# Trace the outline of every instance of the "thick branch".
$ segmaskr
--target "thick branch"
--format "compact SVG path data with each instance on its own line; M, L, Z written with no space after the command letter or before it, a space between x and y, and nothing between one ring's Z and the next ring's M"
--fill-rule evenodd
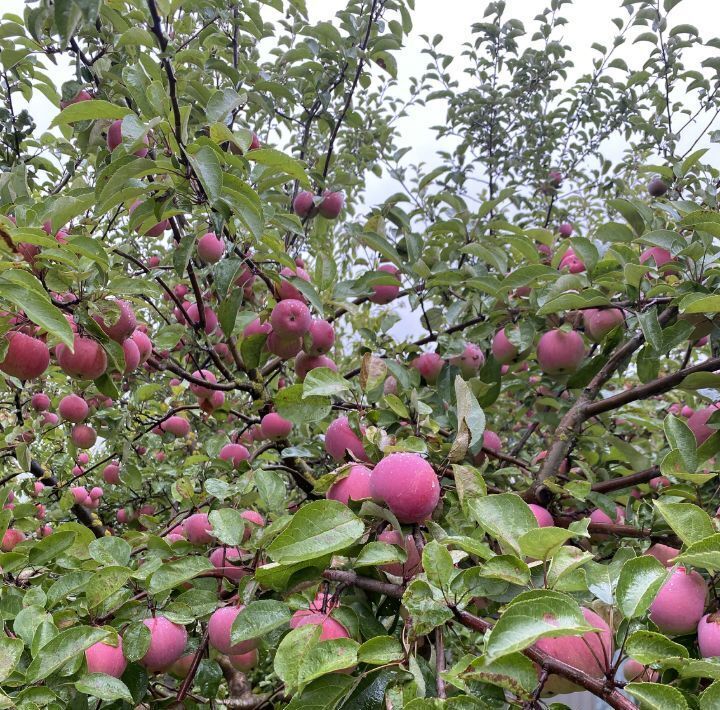
M404 587L400 585L384 582L370 578L360 576L353 572L330 569L323 571L322 575L325 579L350 585L372 592L395 598L402 598L404 591Z

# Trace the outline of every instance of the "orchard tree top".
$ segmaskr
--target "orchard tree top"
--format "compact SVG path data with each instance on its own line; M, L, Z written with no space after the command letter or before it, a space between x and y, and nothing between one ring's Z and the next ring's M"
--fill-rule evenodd
M720 366L719 171L707 162L720 110L720 41L673 19L681 0L626 0L617 8L616 35L597 39L592 67L575 67L564 39L566 0L554 0L525 27L501 0L479 9L469 45L427 36L425 73L402 86L396 81L413 18L413 0L349 0L331 22L310 23L304 0L29 0L23 16L5 15L0 26L0 540L0 708L277 707L432 709L542 708L558 693L587 690L614 708L716 708L720 703L720 523L717 517ZM439 152L413 165L403 131L404 121L433 112ZM50 130L40 134L30 111L42 93L55 107ZM368 204L365 188L372 174L391 187L381 204ZM425 332L414 341L392 335L413 318ZM647 49L637 66L623 51L635 43ZM73 81L56 81L70 63Z

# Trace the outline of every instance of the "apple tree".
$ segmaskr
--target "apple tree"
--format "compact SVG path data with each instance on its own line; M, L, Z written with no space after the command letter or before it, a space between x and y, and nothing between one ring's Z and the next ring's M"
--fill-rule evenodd
M594 43L592 67L576 67L565 40L567 0L554 0L526 26L499 0L479 8L466 46L427 35L420 75L407 80L407 46L415 9L412 0L347 0L331 21L311 22L304 0L29 0L22 16L5 14L0 24L0 507L0 708L391 708L398 710L566 707L554 696L584 690L613 708L716 708L720 703L720 525L716 458L720 452L719 172L711 163L720 107L720 41L674 20L680 0L623 0L613 34ZM403 127L430 116L438 153L419 157ZM381 184L386 194L375 204L367 186Z

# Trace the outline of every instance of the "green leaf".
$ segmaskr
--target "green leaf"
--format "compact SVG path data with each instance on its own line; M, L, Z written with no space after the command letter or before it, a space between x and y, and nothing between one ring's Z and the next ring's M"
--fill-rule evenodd
M350 383L340 374L325 367L314 369L308 373L303 384L303 398L314 397L312 396L326 397L340 394L350 390Z
M398 546L380 542L368 542L362 549L356 558L353 565L354 568L367 567L377 567L381 565L396 563L404 563L407 559L407 552Z
M52 560L56 560L60 553L69 548L75 543L76 535L74 531L57 532L37 542L30 550L28 556L28 560L31 565L41 566Z
M402 599L403 605L412 617L414 631L420 635L426 635L435 628L443 625L448 621L453 618L453 614L445 602L440 591L432 587L426 582L416 578L406 589Z
M28 668L26 675L26 681L31 684L46 678L94 644L106 638L109 633L103 629L80 625L62 631L43 646Z
M124 566L129 563L131 556L132 548L128 542L118 537L103 537L92 541L88 547L88 551L91 557L102 565L119 565Z
M713 710L716 708L720 707L720 681L716 681L703 692L700 697L700 710Z
M4 681L10 676L21 657L23 652L24 646L22 639L8 637L4 633L0 635L0 682Z
M286 604L280 601L269 599L250 602L234 620L231 631L231 642L235 644L252 639L260 639L265 637L272 631L289 623L292 615Z
M205 110L208 121L212 123L225 121L230 112L242 104L246 96L237 93L234 89L228 87L223 89L215 91L210 97Z
M295 384L283 388L276 393L273 403L278 414L298 425L322 421L331 413L331 402L328 397L314 396L304 396L304 384Z
M592 553L584 552L578 548L569 546L562 546L553 556L547 574L547 582L549 587L554 587L564 578L593 558Z
M657 312L657 308L651 308L644 312L636 314L644 335L647 342L656 352L660 352L663 346L662 328L658 320Z
M310 181L302 163L280 151L270 148L263 148L257 150L249 151L245 157L249 160L286 174L289 178L296 179L305 187L310 186Z
M115 566L110 566L99 570L88 583L86 590L86 597L90 608L95 608L123 587L131 575L131 570L125 567Z
M357 656L358 662L367 663L373 665L382 665L403 660L404 654L402 646L398 640L389 636L377 636L368 640L359 647Z
M503 546L519 556L521 552L519 539L528 532L538 528L537 521L531 510L518 494L510 493L503 493L480 498L471 498L467 503L469 511L476 523L482 527L491 536L498 540Z
M530 598L512 603L503 613L488 636L486 647L486 656L490 661L523 650L543 637L556 637L582 634L593 629L586 621L577 603L571 598L561 594L540 589Z
M240 511L230 508L223 508L209 513L209 520L211 524L213 535L217 538L219 542L227 545L236 546L241 544L244 538L246 526L246 521L242 516Z
M175 272L179 277L183 277L195 245L195 236L191 234L186 234L181 238L180 243L175 246L172 255L173 265Z
M422 556L422 563L429 582L433 585L441 589L447 589L453 576L456 572L452 558L447 548L435 540L433 540L423 547Z
M223 176L221 167L218 156L213 149L206 145L203 146L193 154L188 154L187 157L205 192L211 202L216 200L220 195L223 184Z
M644 710L684 710L688 710L688 705L682 693L672 686L646 682L642 683L631 683L625 686L625 691L640 701L640 707Z
M490 684L505 688L520 698L528 698L537 684L537 671L532 661L520 653L515 653L504 656L493 661L489 661L484 655L475 659L461 675L463 680Z
M485 428L485 415L470 387L461 376L457 375L455 381L455 389L458 427L456 436L449 455L450 461L460 461L465 458L468 447L477 442L481 442Z
M686 647L671 640L662 634L650 631L640 630L630 635L627 640L625 649L629 656L635 659L644 665L655 663L664 659L676 657L687 658L689 654Z
M331 673L315 680L306 686L302 692L293 696L285 710L335 710L340 702L354 683L356 679L351 676L338 673Z
M84 676L75 683L75 688L80 692L107 702L111 702L117 700L124 700L133 705L135 704L132 696L128 688L120 679L101 673L91 673Z
M50 127L61 125L66 125L80 121L102 119L121 119L133 111L126 106L113 104L107 101L95 99L95 100L82 101L68 106L59 113L51 122Z
M685 544L690 545L713 535L715 531L710 517L704 510L690 503L666 503L656 500L654 504L661 515L672 529Z
M543 560L551 558L556 550L557 550L568 540L574 536L573 532L565 529L554 527L539 527L541 528L531 530L520 537L519 542L520 548L523 554L534 559Z
M705 569L711 572L720 571L720 532L691 544L676 559L677 563L686 564Z
M342 503L332 500L318 500L303 506L293 517L289 524L273 541L267 549L268 554L275 562L287 564L306 561L345 549L360 539L364 532L364 523Z
M627 561L623 566L617 583L616 594L618 607L625 617L629 619L640 617L645 614L667 577L667 569L656 559L648 554Z
M74 337L71 327L62 312L51 303L48 297L41 296L36 292L18 285L0 281L0 298L5 299L24 311L29 319L70 347L74 344Z
M665 419L663 425L666 437L672 449L678 450L685 466L686 472L694 472L697 468L698 463L697 456L697 441L694 435L686 423L685 419L669 414Z
M148 591L152 594L158 594L173 588L183 583L192 579L202 572L213 569L213 565L205 557L193 556L179 559L161 565L151 576Z

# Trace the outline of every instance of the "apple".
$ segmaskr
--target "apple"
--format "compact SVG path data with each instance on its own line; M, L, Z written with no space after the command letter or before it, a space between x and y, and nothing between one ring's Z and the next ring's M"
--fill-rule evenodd
M559 329L555 329L542 334L537 346L537 357L541 370L547 375L561 375L573 373L578 369L585 355L585 346L581 335L575 331L566 331Z
M0 545L0 549L4 552L11 552L15 547L17 545L26 539L24 533L20 530L16 528L8 528L4 533Z
M577 256L572 248L569 248L563 256L558 266L559 270L567 269L570 273L575 274L586 271L586 267L583 261Z
M34 379L40 376L47 370L50 360L50 353L46 344L41 340L17 331L11 331L4 336L8 342L8 346L5 356L0 364L0 370L6 374L21 380L27 380Z
M205 321L205 326L204 330L206 334L211 335L218 328L218 318L214 311L208 306L203 306L203 310ZM199 308L197 303L192 303L186 310L187 319L194 325L198 325L200 321L200 315Z
M554 526L554 521L552 516L545 508L533 503L528 504L528 505L536 519L539 527L550 527Z
M94 429L90 426L86 424L77 424L71 428L71 438L74 444L79 448L83 448L87 449L92 447L96 443L97 435Z
M207 232L198 240L197 247L197 253L200 260L207 264L214 264L221 260L224 253L224 244L222 239L218 237L214 232Z
M213 542L215 538L211 534L212 527L210 523L207 513L195 513L186 518L182 523L185 536L190 543L197 544L208 544Z
M352 464L348 475L334 483L326 493L326 498L339 501L347 505L350 500L357 501L371 498L370 481L372 471L366 467L360 464Z
M351 427L347 417L341 416L334 420L328 427L326 431L324 444L327 452L331 457L337 461L341 461L346 460L348 451L355 459L367 462L369 459L361 439L355 433Z
M129 303L121 299L117 299L112 302L119 309L119 313L113 323L109 325L106 323L104 317L99 315L93 317L108 337L116 342L120 343L132 335L136 328L137 324L135 313Z
M688 570L684 567L678 566L670 574L669 578L661 588L650 606L649 618L657 626L661 633L669 635L679 635L688 634L695 631L704 612L707 590L707 586L702 576L697 572Z
M206 399L210 398L215 390L199 384L191 383L188 387L194 395L200 399ZM217 379L213 373L206 369L202 369L193 372L192 376L197 379L203 380L211 384L217 383Z
M680 550L676 548L655 542L644 554L655 557L660 562L667 567L672 567L673 563L672 560L680 554Z
M613 308L611 309L589 309L583 310L583 322L585 333L593 342L601 342L610 332L624 323L624 312L620 309Z
M378 536L378 541L398 546L404 549L407 555L407 560L403 563L392 563L380 566L380 568L387 573L405 579L410 579L422 570L422 561L416 545L412 535L409 534L404 537L395 529L387 529Z
M224 569L224 573L227 578L237 582L244 576L250 573L233 563L241 561L242 550L236 547L218 547L211 551L209 558L212 565L217 569Z
M659 197L665 194L669 190L668 186L661 177L654 177L648 184L648 193L653 197Z
M59 103L61 109L64 109L73 104L85 101L92 100L93 98L92 94L86 90L82 89L76 93L74 97L66 101L61 100Z
M435 384L445 363L444 359L440 355L435 352L426 352L413 359L410 366L416 369L428 384Z
M262 417L260 425L263 438L274 440L283 439L289 435L293 427L293 423L274 412L271 412Z
M155 238L162 236L165 231L170 228L170 222L168 219L164 219L145 230L144 235ZM132 203L129 209L129 213L131 214L142 204L142 200L137 199ZM141 225L136 225L136 232L140 232Z
M250 337L254 335L269 335L272 331L272 327L269 322L262 323L258 317L246 326L243 331L243 337Z
M720 403L714 403L714 404L696 411L687 419L687 424L695 436L698 447L702 444L713 434L718 430L708 426L707 423L710 418L720 407Z
M309 609L300 609L294 613L290 621L290 628L295 629L307 625L316 625L322 627L320 641L330 640L350 637L346 628L339 622L327 614L320 612L316 612Z
M160 424L160 428L163 432L167 432L178 438L182 438L188 435L190 431L190 423L185 418L175 415L173 415L165 420Z
M224 445L219 453L219 459L226 461L231 461L234 468L239 468L242 462L249 460L250 454L247 448L241 444L233 443Z
M502 443L500 437L494 432L486 428L483 434L483 438L482 447L496 453L500 451L502 447ZM481 449L474 457L474 463L477 465L482 465L486 459L486 455Z
M500 365L508 365L524 358L527 354L525 351L521 353L515 345L508 338L504 328L502 328L496 332L491 345L491 351L494 358Z
M622 666L623 675L628 682L658 682L660 677L659 672L645 666L634 659L630 658Z
M606 621L593 611L586 608L580 608L585 620L600 631L587 632L581 635L539 639L534 646L555 659L563 662L597 679L604 679L613 657L613 634ZM550 675L544 687L544 692L551 694L573 692L581 689L571 681L556 675ZM545 615L545 621L552 623L551 615Z
M271 313L270 321L274 334L283 339L301 338L308 332L312 322L310 311L304 303L296 299L286 299L280 301L273 309Z
M392 453L381 460L375 467L372 473L370 484L373 499L386 504L401 523L421 523L429 517L438 505L440 493L440 487L437 475L429 463L417 454L409 453Z
M674 259L669 251L660 247L651 247L642 253L639 260L642 264L652 260L658 268L670 262L674 261Z
M85 650L85 655L88 673L102 673L116 678L120 678L126 669L127 662L123 654L122 645L122 639L118 634L117 641L117 647L101 641L94 644Z
M242 605L230 607L219 607L211 616L208 623L209 644L222 653L235 655L238 654L246 653L257 647L258 639L250 639L233 645L231 642L231 628L236 618L245 607Z
M237 670L246 673L256 666L258 662L258 652L255 648L246 653L238 654L231 654L227 656L232 666Z
M106 371L108 363L106 353L100 344L91 338L74 335L74 352L62 342L55 347L55 355L59 366L70 377L87 380L99 378Z
M50 398L46 394L42 393L35 393L31 398L31 407L38 412L42 412L46 411L50 408L51 402Z
M58 411L61 417L66 421L74 423L80 423L84 421L88 415L89 409L87 402L81 397L75 394L70 394L61 399L58 406Z
M467 343L461 355L450 358L450 364L459 367L464 378L469 378L476 375L485 362L485 357L483 351L479 346L472 343Z
M276 332L271 332L268 336L266 344L267 350L283 360L287 360L296 356L302 349L303 342L301 338L281 338Z
M573 231L573 225L568 222L564 222L560 224L558 231L560 235L565 238L569 238Z
M337 366L333 360L323 355L317 356L311 356L302 351L297 355L295 363L295 372L299 381L303 382L308 373L314 369L321 368L327 368L333 371L337 371Z
M720 624L717 613L704 615L700 620L697 627L697 637L701 658L715 658L720 656Z
M107 133L107 147L112 153L122 142L122 119L118 119L111 124ZM134 152L135 156L143 158L148 154L148 147L140 148ZM143 137L143 142L147 147L149 144L149 140L146 133Z
M333 220L337 218L343 209L345 198L343 192L335 192L326 190L323 192L322 199L317 208L320 215L326 219Z
M300 191L293 200L293 210L297 216L303 219L311 216L315 209L314 200L314 195L308 191Z
M148 650L139 662L150 671L163 672L175 663L183 654L187 640L187 630L182 626L174 623L162 615L143 620L143 624L150 630L151 638Z
M120 463L117 461L112 461L107 465L105 466L102 473L103 479L106 483L116 485L120 484Z
M307 304L307 300L300 290L288 280L294 277L298 278L309 283L310 281L310 276L304 269L298 266L295 270L285 267L280 272L280 276L284 277L275 288L276 296L277 300L284 300L293 299Z
M310 356L319 356L327 354L332 348L335 341L335 332L332 324L327 321L320 319L314 319L311 323L310 327L304 338L303 350Z
M400 271L395 265L387 263L379 264L378 271L383 271L399 278L397 285L387 284L372 285L372 294L368 299L373 303L381 305L387 304L395 300L399 294L401 285L399 279Z

